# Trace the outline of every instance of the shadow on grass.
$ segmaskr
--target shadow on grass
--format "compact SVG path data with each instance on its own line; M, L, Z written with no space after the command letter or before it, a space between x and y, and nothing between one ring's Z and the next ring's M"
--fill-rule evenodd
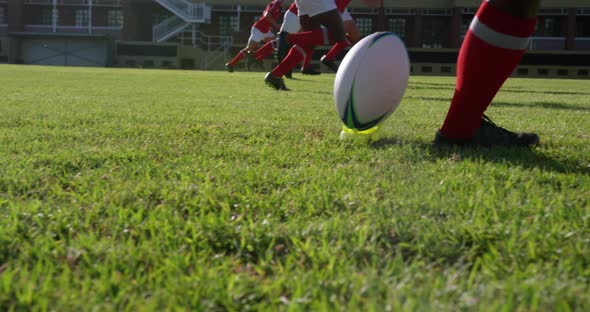
M431 142L415 141L406 141L395 138L385 138L371 144L371 147L377 149L383 149L393 145L403 146L408 145L413 147L421 151L434 161L443 159L458 162L465 160L469 160L474 161L481 160L494 163L507 163L511 165L529 169L537 168L546 171L550 171L562 173L573 173L590 174L590 168L582 166L581 164L567 160L563 161L559 161L542 154L533 147L511 147L513 148L499 147L490 148L482 147L471 147L449 146L436 147Z
M428 86L441 87L445 87L445 89L450 88L455 88L456 83L434 83L416 82L409 82L409 87L420 86Z
M305 91L305 93L315 94L330 95L330 96L334 94L333 93L332 91L316 90L312 90L314 91Z
M516 93L539 94L562 95L590 95L590 92L566 91L540 90L534 90L524 89L509 87L503 87L500 92ZM455 90L455 84L433 83L413 83L409 82L408 89L424 90Z
M553 110L560 110L583 111L590 111L590 106L587 107L578 105L569 105L561 103L553 102L520 103L498 102L493 102L490 107L522 107L539 108ZM453 98L449 97L433 97L411 96L406 96L405 99L418 100L438 102L446 102L450 104Z
M522 93L533 94L540 94L561 95L590 95L590 92L586 92L566 91L554 91L548 90L544 91L536 90L516 89L510 88L502 88L500 92Z
M516 88L508 87L504 87L499 91L501 92L518 93L537 94L565 95L590 95L590 92L568 91L541 90L533 90ZM414 83L410 82L408 85L408 89L423 90L442 90L455 91L455 84L437 83Z
M550 102L526 103L519 103L497 102L493 102L492 105L499 107L523 107L540 108L554 110L561 110L584 111L590 111L590 107L587 107L575 105L567 105L562 103Z

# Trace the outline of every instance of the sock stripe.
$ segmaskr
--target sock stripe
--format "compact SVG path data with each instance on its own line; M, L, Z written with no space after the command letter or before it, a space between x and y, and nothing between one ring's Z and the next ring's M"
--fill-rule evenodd
M304 49L300 46L298 45L294 45L293 48L295 48L303 57L304 59L307 55L307 54Z
M328 29L324 27L322 27L324 41L324 45L328 45L330 43Z
M473 20L470 27L470 31L476 36L482 40L494 46L510 50L515 50L519 51L524 50L528 47L530 38L528 37L519 37L501 33L494 30L479 20L480 19L476 16Z

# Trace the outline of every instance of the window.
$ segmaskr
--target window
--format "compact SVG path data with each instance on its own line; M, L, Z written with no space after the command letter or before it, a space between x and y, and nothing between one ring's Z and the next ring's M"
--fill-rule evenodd
M222 15L220 16L219 17L219 35L230 35L235 31L238 29L238 20L237 16L233 15Z
M123 24L123 15L121 10L119 9L112 9L107 11L107 26L114 27L122 26Z
M373 31L373 19L371 18L367 18L360 17L356 19L356 23L362 36L370 35Z
M576 37L590 37L590 17L584 16L579 16L577 17L576 26Z
M89 24L89 13L87 9L79 9L75 10L75 25L78 26L85 26Z
M398 35L400 38L404 39L406 36L406 28L407 20L404 18L394 18L392 17L388 19L388 21L389 31L394 33Z
M446 37L449 33L448 28L449 26L447 22L445 17L426 16L423 20L423 25L422 36L423 40L422 47L425 48L443 48Z
M536 35L544 37L561 37L562 33L561 18L556 16L548 16L546 17L542 17L541 21L537 25L537 31Z
M40 25L51 25L53 24L53 20L54 10L51 8L44 8L41 12L40 20L38 21ZM57 9L55 11L56 24L58 23L59 19L59 13Z
M474 15L463 15L462 22L462 33L460 33L464 36L466 35L471 25Z

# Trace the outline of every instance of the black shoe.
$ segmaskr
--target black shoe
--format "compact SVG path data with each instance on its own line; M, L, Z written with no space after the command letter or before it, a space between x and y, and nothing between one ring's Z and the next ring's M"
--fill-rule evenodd
M301 74L306 75L318 75L322 74L311 67L307 67L309 68L304 68L301 70Z
M338 65L337 65L332 61L328 60L325 55L323 56L322 56L320 60L322 64L323 64L330 69L335 72L339 71L338 70Z
M438 146L445 145L469 145L484 146L488 147L493 146L503 146L507 147L516 146L527 146L539 144L540 140L538 135L534 133L529 133L513 132L505 129L498 126L487 117L484 115L481 122L481 126L473 137L469 139L451 139L444 136L441 131L437 131L434 142L433 144Z
M285 73L285 77L289 79L293 79L292 72L293 71L289 71L286 75Z
M277 90L289 91L290 89L287 88L282 78L277 77L273 76L269 71L265 77L265 83L269 86Z
M230 63L226 63L225 66L226 70L231 73L234 71L234 67L230 65L228 64Z

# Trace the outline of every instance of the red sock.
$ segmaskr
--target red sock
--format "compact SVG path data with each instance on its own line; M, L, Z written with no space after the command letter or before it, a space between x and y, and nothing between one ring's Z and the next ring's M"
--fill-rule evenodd
M325 55L326 59L330 61L333 61L344 49L350 45L348 41L341 41L343 42L338 42L332 46L332 47Z
M302 32L293 34L289 34L287 38L288 42L294 45L298 45L302 47L310 47L319 45L328 44L329 42L329 37L327 29L323 28L319 28L311 31Z
M455 94L441 132L447 137L457 139L466 139L472 137L480 127L481 119L483 114L501 87L512 73L522 58L528 43L529 38L535 31L536 19L517 18L495 8L485 0L476 15L466 36L459 55L457 70L457 84Z
M313 52L309 53L306 53L305 57L303 61L303 69L306 69L310 67L311 65L312 58L313 56Z
M311 54L313 50L311 48L305 49L298 45L294 45L290 50L288 54L278 66L274 68L271 74L276 77L281 77L291 70L305 58L307 54Z
M274 52L274 41L269 41L264 45L253 53L256 60L262 60L267 57L273 54Z
M240 51L239 52L227 65L230 66L234 66L238 64L246 55L247 51L244 49Z

